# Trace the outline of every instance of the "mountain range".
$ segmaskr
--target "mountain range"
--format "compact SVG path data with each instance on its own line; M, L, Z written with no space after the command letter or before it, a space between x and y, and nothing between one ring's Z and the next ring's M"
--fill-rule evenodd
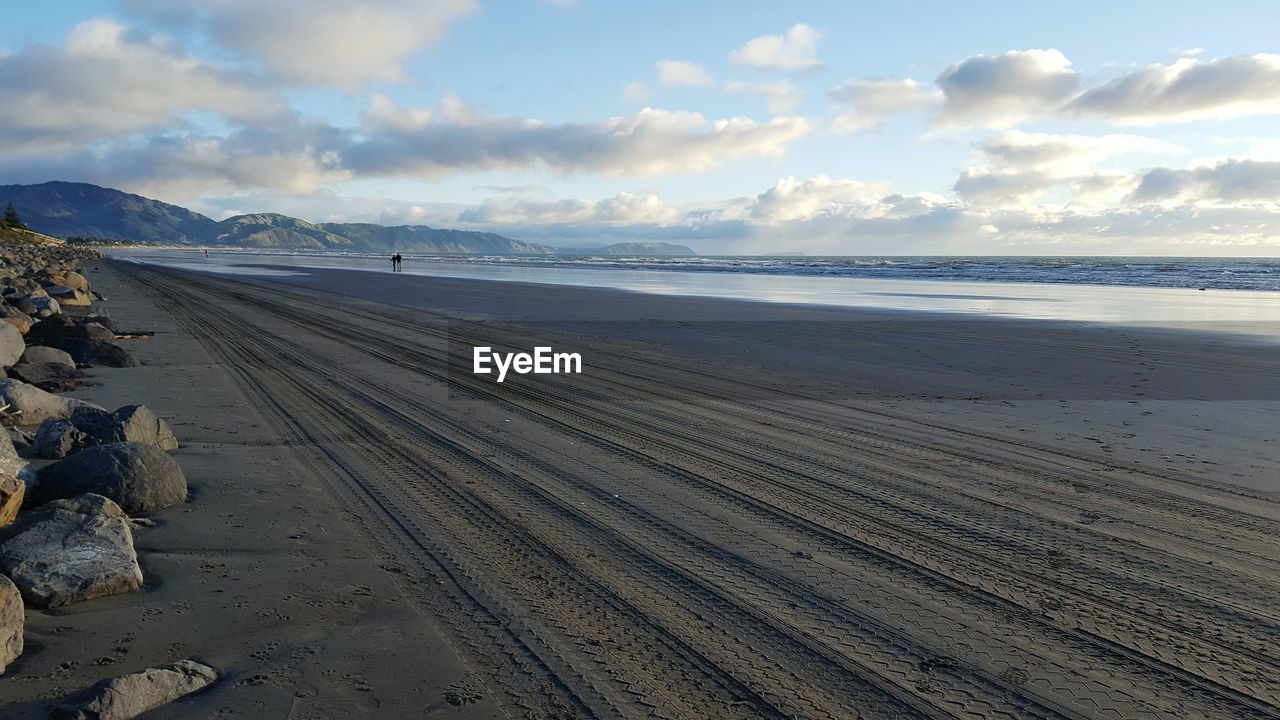
M520 241L496 233L434 228L422 225L387 226L370 223L314 223L280 214L270 213L240 215L217 221L186 208L137 195L90 184L55 181L30 185L0 185L0 208L11 202L25 223L35 231L57 237L101 242L269 249L465 254L469 253L539 255L562 254L649 255L695 255L688 247L663 243L621 243L603 248L567 249Z

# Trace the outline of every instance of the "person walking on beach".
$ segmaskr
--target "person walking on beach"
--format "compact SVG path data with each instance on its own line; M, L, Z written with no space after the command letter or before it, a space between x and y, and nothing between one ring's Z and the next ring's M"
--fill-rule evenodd
M396 254L391 257L393 272L400 270L402 259L399 253Z

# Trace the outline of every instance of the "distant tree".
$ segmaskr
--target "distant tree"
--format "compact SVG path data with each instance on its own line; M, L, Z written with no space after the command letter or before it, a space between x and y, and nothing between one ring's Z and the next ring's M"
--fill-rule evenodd
M11 202L7 206L2 219L0 219L0 225L11 228L25 230L30 230L22 221Z

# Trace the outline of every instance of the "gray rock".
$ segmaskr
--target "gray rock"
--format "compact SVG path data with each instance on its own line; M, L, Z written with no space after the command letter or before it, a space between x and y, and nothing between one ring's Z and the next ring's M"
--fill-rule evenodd
M50 297L36 297L29 298L30 314L34 317L40 319L60 314L62 309L57 299Z
M128 513L146 512L184 503L187 495L187 482L179 465L157 446L121 442L86 448L64 459L40 469L37 473L39 480L35 487L29 491L35 493L32 502L37 504L59 498L66 498L85 493L96 493L112 499Z
M94 409L77 410L67 419L47 419L39 428L28 452L28 456L51 459L60 459L89 447L121 442L129 442L155 446L165 450L177 449L179 444L168 424L143 405L133 405L120 408L111 413Z
M40 363L34 364L21 362L9 369L9 376L35 386L45 389L56 389L56 385L85 378L85 373L75 368L61 363Z
M29 456L50 459L61 459L82 449L87 445L88 436L68 419L50 419L41 424L28 451Z
M21 331L11 323L0 323L0 365L7 367L16 364L26 347Z
M55 507L30 511L4 533L6 540L0 544L0 568L18 587L27 603L38 608L50 608L100 597L131 592L140 588L143 581L127 519L103 514L85 514Z
M7 428L11 441L19 455L23 454L24 449L29 447L34 438L34 435L16 427Z
M0 675L4 672L7 666L24 652L24 624L25 620L24 605L20 592L17 587L8 577L0 574Z
M0 405L9 404L6 419L9 424L28 425L36 425L50 418L66 418L77 408L102 408L86 401L54 395L32 385L13 379L0 379Z
M27 477L30 471L29 464L18 456L14 444L6 431L0 438L0 527L7 525L15 519L18 511L26 501Z
M180 446L168 424L143 405L128 405L120 408L109 414L86 410L74 413L70 419L79 428L85 432L91 445L105 444L119 442L129 442L156 446L165 450L175 450Z
M109 517L129 519L125 512L118 504L106 497L92 493L86 493L70 498L64 498L51 501L39 507L37 511L42 512L54 510L62 510L83 515L103 515Z
M64 351L56 348L34 345L25 348L18 362L28 364L47 364L52 363L61 364L74 369L76 364L73 358Z
M136 367L138 363L135 357L127 350L111 342L101 340L83 339L69 339L61 345L77 362L89 365L101 365L107 367Z
M29 331L34 321L30 316L24 313L17 308L7 305L0 305L0 321L13 325L24 335Z
M49 716L56 720L131 720L151 710L203 689L215 682L219 676L214 668L188 659L103 681L59 706Z
M92 296L83 291L63 285L52 285L44 288L45 292L51 297L55 299L61 304L70 307L87 307L92 304L93 300Z

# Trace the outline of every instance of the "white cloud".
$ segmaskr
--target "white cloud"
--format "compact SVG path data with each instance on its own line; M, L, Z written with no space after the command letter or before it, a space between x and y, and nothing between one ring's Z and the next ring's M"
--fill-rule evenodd
M1129 155L1173 155L1185 153L1185 148L1162 140L1129 134L1112 134L1100 136L1068 135L1026 132L1014 130L1001 133L979 144L978 149L990 161L1002 167L1018 169L1033 168L1049 170L1058 175L1063 175L1084 172L1100 161L1110 158Z
M1099 86L1080 88L1082 77L1059 50L1010 51L998 56L977 55L950 66L936 80L945 100L937 122L945 126L972 126L1007 127L1024 120L1045 118L1076 119L1098 118L1123 125L1144 125L1280 113L1280 54L1254 54L1207 60L1185 56L1169 64L1156 64L1123 74Z
M162 38L136 36L114 21L95 19L78 24L67 36L62 46L33 46L15 54L0 55L0 148L9 152L36 153L67 151L102 139L163 128L180 121L186 112L212 111L234 120L263 120L286 113L284 98L259 86L251 77L229 72L186 54Z
M1061 135L1016 131L1005 132L978 144L978 163L962 169L953 189L965 201L987 206L1021 205L1059 187L1068 187L1077 201L1102 202L1128 191L1137 180L1133 173L1098 173L1096 166L1103 161L1127 156L1142 155L1168 156L1182 153L1184 149L1166 142L1140 136L1115 134L1102 136Z
M713 78L702 65L684 61L662 60L655 63L659 78L659 84L667 86L707 86L713 84Z
M1053 111L1071 98L1080 82L1080 75L1072 69L1070 61L1057 49L1033 49L1024 51L1010 51L998 56L976 55L950 66L939 75L937 83L944 96L944 105L939 120L946 125L976 124L1004 127L1025 119Z
M840 133L857 132L877 127L883 123L885 116L926 107L936 103L941 99L941 92L915 80L908 78L875 80L859 79L850 81L841 86L828 91L828 100L847 109L830 124L832 131Z
M704 171L736 158L781 156L789 143L810 132L810 124L804 118L784 117L761 123L744 117L710 121L698 113L645 108L635 115L594 122L550 124L531 119L482 116L469 109L449 104L438 110L397 107L385 98L374 98L361 137L342 153L346 167L361 175L435 176L477 170L549 168L560 171L586 171L625 175L651 175Z
M502 198L487 200L460 213L457 219L462 222L495 225L513 224L530 225L563 224L602 224L609 225L632 224L664 225L680 220L680 213L674 208L664 203L657 195L649 193L636 194L624 192L603 200L570 199L545 201Z
M1210 118L1216 119L1255 114L1280 114L1280 54L1257 54L1204 61L1187 56L1167 65L1152 65L1115 79L1102 86L1088 89L1070 103L1068 110L1082 115L1099 116L1121 123L1150 124Z
M725 84L725 93L740 93L757 94L766 98L768 109L772 115L784 115L792 112L802 104L808 93L796 87L789 80L779 80L770 82L750 82L732 81Z
M813 69L821 65L816 55L820 33L812 27L802 22L793 26L785 36L777 35L767 35L754 38L729 54L730 62L774 71L791 72Z
M341 0L123 0L126 9L201 26L218 44L260 65L270 73L290 83L355 89L374 81L395 82L404 81L403 64L416 53L437 43L455 22L479 10L475 0L384 0L380 2L352 2Z
M872 183L847 179L835 179L825 176L819 176L799 182L793 177L781 179L772 187L752 198L745 208L747 215L755 220L767 223L775 223L812 219L820 215L837 214L876 203L891 192L887 184L878 182Z
M1155 168L1146 172L1128 200L1135 202L1233 203L1263 202L1280 203L1280 161L1266 161L1247 159L1228 159L1217 163L1188 169Z
M271 128L244 128L225 137L188 134L155 136L132 139L54 156L0 156L0 174L12 177L53 178L90 182L175 201L212 191L268 188L293 193L317 192L324 184L351 180L352 174L343 168L337 151L346 141L345 134L326 126L294 122Z

